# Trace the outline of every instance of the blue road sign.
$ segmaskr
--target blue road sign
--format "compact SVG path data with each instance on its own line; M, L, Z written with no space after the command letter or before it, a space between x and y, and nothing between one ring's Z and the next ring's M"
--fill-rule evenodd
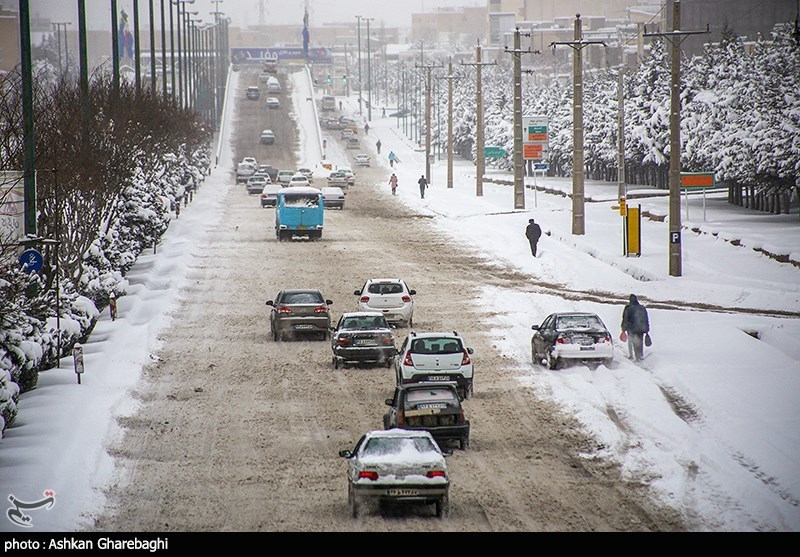
M42 269L44 260L42 255L36 249L26 249L19 258L20 265L23 271L30 272L38 272Z
M549 170L549 164L547 163L535 163L534 166L534 170Z

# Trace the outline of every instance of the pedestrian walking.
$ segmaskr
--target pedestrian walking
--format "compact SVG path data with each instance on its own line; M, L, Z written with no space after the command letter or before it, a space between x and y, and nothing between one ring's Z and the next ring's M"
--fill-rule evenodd
M398 183L398 180L395 174L393 173L389 181L390 187L391 185L391 190L393 195L396 195L396 191Z
M396 157L396 156L393 151L390 151L388 158L390 165L391 168L392 166L393 168Z
M379 138L378 141L376 143L377 153L380 154L381 150L381 146L382 144Z
M418 182L420 189L420 194L422 199L426 198L425 197L425 191L428 187L428 183L424 175L421 175L421 177L418 181Z
M339 110L342 111L342 106L343 108L342 102L343 101L339 100Z
M384 106L382 109L382 118L386 118L386 109Z
M364 126L365 135L368 134L369 129L369 125L367 121Z
M635 294L631 294L628 303L623 310L621 327L622 331L620 339L628 343L629 358L640 362L644 357L643 351L644 345L649 346L651 342L649 335L649 318L646 308L640 304Z
M530 219L525 231L525 234L529 242L532 255L536 258L537 250L537 245L542 233L540 226L532 219Z

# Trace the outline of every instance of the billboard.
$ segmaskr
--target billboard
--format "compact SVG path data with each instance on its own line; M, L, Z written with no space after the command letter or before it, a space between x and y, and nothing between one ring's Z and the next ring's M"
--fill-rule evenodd
M333 59L331 51L324 47L308 48L308 58L303 47L235 47L231 49L231 58L234 63L249 64L261 64L267 60L290 61L322 63L332 63Z
M523 134L522 132L523 150L523 159L538 162L547 162L549 153L549 118L545 116L523 116L522 120Z

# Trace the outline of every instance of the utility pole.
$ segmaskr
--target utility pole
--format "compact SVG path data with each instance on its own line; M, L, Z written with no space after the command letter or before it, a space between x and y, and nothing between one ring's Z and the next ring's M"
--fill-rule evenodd
M426 70L425 101L425 143L426 151L425 176L429 185L431 183L430 172L430 144L431 112L431 108L430 104L431 98L431 73L433 69L442 68L443 64L419 64L415 67Z
M79 75L80 91L81 113L81 124L82 146L88 145L88 133L90 116L88 69L87 37L86 32L86 19L85 0L78 0L78 9Z
M359 115L363 114L362 107L362 84L361 61L361 44L360 27L362 16L358 15L354 17L356 17L358 21L358 51L357 55L358 65L358 79L359 83L358 88L358 93Z
M164 0L160 0L160 10L161 32L161 56L162 60L161 64L162 74L162 90L164 98L166 99L168 90L167 89L167 73L166 50L166 26L164 4Z
M118 99L120 90L120 72L118 27L117 4L117 0L111 0L112 46L112 62L113 96L115 100Z
M606 46L603 41L582 40L582 25L580 14L576 14L574 25L574 40L566 42L553 42L550 46L565 45L572 47L574 53L573 58L573 190L572 205L573 211L572 234L577 235L585 235L585 203L584 162L583 109L582 48L592 44L600 44Z
M681 174L680 103L680 90L681 86L680 67L680 46L683 40L691 35L710 33L708 28L704 31L680 32L680 2L673 0L673 31L669 33L644 33L645 37L659 36L668 40L672 46L671 63L671 93L670 126L669 216L669 275L677 277L682 276L681 230L680 199Z
M625 148L624 125L624 75L625 61L624 56L625 46L620 36L620 65L618 73L618 170L618 199L627 198L627 193L625 173Z
M484 129L483 108L482 81L482 66L496 65L496 62L481 62L481 47L479 41L476 48L476 62L470 63L460 62L464 66L475 66L477 71L476 80L477 85L476 96L477 105L476 114L476 185L476 196L483 196L483 177L485 164L484 147Z
M154 0L149 0L149 11L150 55L151 88L151 96L155 98L157 84L156 79L156 61L155 38L155 25L154 4Z
M64 74L64 67L68 73L69 67L69 57L67 39L67 30L66 26L71 24L71 22L52 22L51 25L56 28L56 36L58 44L59 68L59 74ZM64 28L64 45L66 61L65 64L62 64L61 41L61 29Z
M374 21L374 18L363 18L367 23L367 63L368 85L368 102L367 100L368 115L367 120L371 122L372 95L371 66L370 32L370 21Z
M447 188L453 188L453 81L463 79L463 77L454 75L452 71L452 57L448 66L448 75L439 77L437 79L447 80L448 84L448 143L447 178Z
M513 55L514 89L514 202L514 209L525 209L524 176L523 141L522 134L522 120L521 55L526 54L540 53L529 48L521 50L520 39L522 35L530 38L530 33L522 33L517 27L514 36L514 49L504 48L505 52Z
M139 17L138 0L133 0L134 31L134 40L135 48L134 52L135 58L135 89L138 97L141 93L141 61L140 48L139 25Z

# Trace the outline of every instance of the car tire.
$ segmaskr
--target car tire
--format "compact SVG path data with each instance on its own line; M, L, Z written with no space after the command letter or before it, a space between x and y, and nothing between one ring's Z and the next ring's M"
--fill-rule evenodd
M435 503L436 515L439 518L446 518L449 514L449 495L444 495Z
M531 356L532 362L534 365L538 365L541 363L541 359L538 357L538 353L537 353L535 348L532 344L531 351Z
M408 326L409 328L413 327L413 317L410 317L408 321Z
M352 486L348 486L348 501L350 508L351 515L353 518L357 518L359 514L360 509L359 508L359 504L357 496L353 491Z
M334 369L338 369L340 367L340 363L338 358L335 356L333 356L332 359L332 365Z
M548 368L552 370L554 370L558 369L560 363L559 358L555 357L552 353L552 352L548 354L547 359Z
M386 366L389 370L390 369L394 366L394 357L390 357L386 359Z
M277 330L273 329L272 332L273 341L277 342L280 340L280 336Z
M460 449L463 450L467 450L469 447L469 437L468 435L463 437L460 440Z

